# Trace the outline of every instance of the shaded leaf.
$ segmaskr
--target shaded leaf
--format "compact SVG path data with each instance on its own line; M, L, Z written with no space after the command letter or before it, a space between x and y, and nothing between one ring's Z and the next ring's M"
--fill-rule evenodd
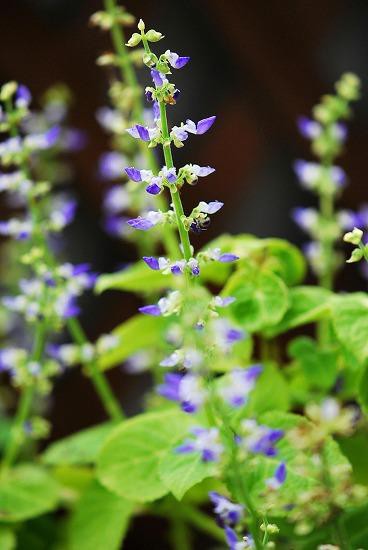
M96 481L94 481L84 494L73 512L70 523L69 530L69 546L70 550L118 550L121 546L122 541L129 524L129 520L133 509L132 503L115 494L110 492Z
M19 465L12 470L0 481L0 520L4 520L10 522L26 520L53 510L57 506L59 497L59 485L45 470L40 467L31 465Z
M96 459L99 452L102 446L115 426L113 422L109 422L83 430L56 442L50 445L42 455L42 461L48 465L67 465L86 464L93 463Z
M199 453L178 454L171 450L162 458L159 467L159 474L160 478L164 484L178 500L181 500L187 491L195 485L199 483L204 479L213 475L216 469L214 464L210 462L203 462Z
M149 268L142 260L120 271L110 274L104 274L98 277L95 287L95 293L101 293L110 289L142 293L150 293L157 292L163 289L175 286L174 276L161 274L161 271L156 271Z
M186 414L174 409L166 409L162 411L142 414L124 422L113 431L100 452L97 465L97 477L105 487L130 500L141 502L148 502L164 496L168 491L159 476L159 464L163 456L173 449L175 442L184 437L193 421Z

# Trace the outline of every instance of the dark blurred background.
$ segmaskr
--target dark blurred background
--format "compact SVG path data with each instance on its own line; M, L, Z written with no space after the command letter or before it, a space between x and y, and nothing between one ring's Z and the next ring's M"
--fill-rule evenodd
M196 120L216 113L218 119L212 131L202 137L189 139L184 148L175 151L178 164L188 162L216 166L216 173L183 195L188 210L200 200L222 199L226 205L206 233L197 239L198 246L221 232L253 232L259 236L278 236L301 245L307 239L289 217L294 206L313 204L314 197L298 188L291 166L295 158L310 158L308 143L299 136L296 127L297 115L309 113L321 94L332 91L333 84L344 71L355 71L363 80L363 97L356 107L346 151L340 162L349 174L350 184L341 202L345 208L354 208L368 200L365 183L368 113L366 64L368 59L368 4L365 0L273 1L215 0L160 1L128 0L125 5L128 10L162 32L166 38L156 49L170 49L191 57L190 65L174 74L182 94L179 104L169 112L173 124L189 118ZM95 57L111 48L109 35L89 26L89 16L103 6L100 0L2 0L0 26L0 78L2 82L13 79L28 85L36 99L54 83L65 82L75 94L70 123L88 133L87 147L72 158L75 169L74 189L80 201L77 219L66 232L66 254L73 262L90 261L99 272L115 270L118 265L134 260L136 254L133 248L107 236L101 228L101 205L104 187L97 174L98 156L107 149L108 139L94 118L97 108L107 103L108 71L96 66ZM111 292L99 297L85 300L84 325L91 338L109 330L136 310L138 303L131 295ZM61 435L91 421L100 414L97 402L92 392L85 411L78 410L78 421L72 406L56 417L55 435ZM128 411L136 409L141 384L122 379L120 371L111 374L120 394L129 396L125 404ZM73 375L58 384L55 408L67 392L69 400L88 390L80 377ZM143 70L140 75L143 86L148 83L148 73Z
M159 50L169 49L191 57L191 64L175 74L176 82L182 93L178 106L170 111L171 121L176 123L188 117L197 120L214 114L218 116L215 127L205 136L188 140L186 147L176 152L177 163L188 162L215 166L217 171L201 185L189 189L183 200L189 209L200 200L220 199L226 204L205 236L197 239L198 246L221 232L253 232L259 236L278 236L300 245L307 239L290 219L290 210L296 206L313 204L313 197L298 188L291 166L295 157L310 158L308 143L298 136L295 122L299 114L308 114L321 94L332 91L334 81L345 71L355 71L363 81L363 99L356 105L346 152L340 162L349 175L350 183L341 203L346 208L354 208L368 200L366 176L368 137L368 97L366 68L368 59L368 2L363 0L187 0L127 0L124 4L128 10L165 35L166 40L158 45ZM103 7L99 0L2 0L0 24L0 82L12 79L27 84L37 98L52 84L63 81L72 88L75 98L72 113L72 124L88 133L88 146L74 157L76 194L81 199L77 218L66 234L68 255L72 261L90 261L98 271L113 271L117 265L135 259L134 249L107 236L101 228L101 204L103 185L97 176L98 157L107 147L107 138L96 122L95 110L107 102L107 73L95 64L96 56L111 48L108 34L89 27L88 22L91 13ZM57 384L53 405L54 437L60 437L103 418L103 413L88 383L74 371ZM139 302L128 294L108 293L101 297L87 300L83 323L91 338L108 331L135 311ZM118 368L109 375L128 412L136 411L140 405L145 377L124 377ZM347 274L340 284L364 289L363 278L351 283ZM148 74L143 72L140 77L146 85Z

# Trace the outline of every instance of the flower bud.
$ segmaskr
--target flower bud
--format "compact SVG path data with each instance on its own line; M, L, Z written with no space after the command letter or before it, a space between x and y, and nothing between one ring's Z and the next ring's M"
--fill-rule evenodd
M160 41L163 37L162 33L156 31L152 29L146 33L146 37L149 42L156 42Z
M6 101L11 98L16 91L17 89L17 84L14 80L5 84L1 87L0 96L0 100L2 101Z
M126 44L126 46L131 47L137 46L141 41L142 39L141 35L137 33L133 33L133 34Z
M359 248L355 248L357 249L354 249L350 257L347 261L347 263L353 263L357 262L361 260L363 256L363 251Z
M343 238L344 241L354 245L359 245L361 241L363 235L363 231L355 227L354 228L352 232L350 232L346 233Z
M337 93L343 98L348 101L355 100L359 98L360 83L360 79L356 75L352 73L345 73L337 83L336 86Z
M143 20L141 18L138 23L138 28L140 31L144 31L145 29L145 24Z

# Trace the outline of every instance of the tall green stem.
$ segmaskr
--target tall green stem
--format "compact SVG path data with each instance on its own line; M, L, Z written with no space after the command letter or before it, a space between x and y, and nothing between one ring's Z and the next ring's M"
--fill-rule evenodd
M96 391L105 409L111 418L112 420L119 421L124 418L119 402L114 395L106 378L100 370L96 360L94 359L84 363ZM76 318L72 317L67 320L67 326L70 333L75 342L79 345L82 346L88 342L84 332L80 324Z
M20 449L24 440L24 425L30 414L36 385L32 384L22 389L13 424L7 444L5 448L2 464L2 474L6 473L16 459ZM33 349L31 356L31 361L37 362L41 360L45 343L46 325L45 320L36 326Z
M179 192L177 188L173 186L170 186L170 193L176 217L177 224L185 260L189 260L192 255L190 241L188 233L184 226L183 222L184 212ZM166 112L166 106L164 102L160 100L159 104L162 129L163 145L163 150L166 167L169 169L174 167L173 159L171 149L171 143Z
M112 17L113 22L110 30L111 37L115 51L118 57L122 81L127 83L132 90L134 96L132 110L132 117L136 123L143 123L143 104L140 91L140 87L134 67L130 57L130 54L125 44L126 40L123 28L116 20L114 16L116 12L117 4L116 0L104 0L104 5L106 10ZM169 226L164 226L163 231L162 238L164 246L168 254L174 258L178 257L179 252L178 243L173 229ZM156 159L152 150L147 148L143 142L140 146L141 151L145 158L149 169L156 173L159 168ZM159 208L163 210L167 210L167 204L163 195L157 195L156 201Z

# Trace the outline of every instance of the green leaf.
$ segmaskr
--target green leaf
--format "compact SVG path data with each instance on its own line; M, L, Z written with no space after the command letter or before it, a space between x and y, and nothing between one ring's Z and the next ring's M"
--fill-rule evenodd
M53 510L57 506L59 498L59 486L55 480L41 467L30 465L20 465L9 472L5 478L1 480L0 487L0 520L11 522L29 519Z
M167 325L167 319L160 317L156 317L145 315L136 315L120 325L113 330L112 334L118 336L120 343L116 348L106 353L99 361L99 365L104 370L115 366L121 363L135 353L159 344L163 341L164 330Z
M368 295L361 293L356 293L348 295L336 297L332 303L332 314L333 324L336 334L342 345L349 351L361 362L365 362L368 358Z
M367 413L368 415L368 366L366 366L363 371L362 375L359 382L358 393L358 399L361 406L366 415Z
M339 439L339 445L343 453L348 459L352 466L353 470L354 479L356 483L368 485L368 471L367 466L368 446L368 437L366 433L357 433L352 436Z
M306 262L304 256L296 246L284 240L275 238L269 238L262 241L266 251L267 257L263 267L271 270L282 278L287 285L290 286L300 283L304 279L306 271Z
M269 328L265 332L268 337L272 337L285 332L293 328L303 325L315 322L330 315L330 299L333 295L330 291L318 287L310 286L300 286L289 290L290 305L285 314L277 325Z
M143 414L123 422L120 426L115 429L103 447L99 456L97 466L97 475L99 480L105 487L130 500L141 502L148 502L164 496L168 492L167 488L159 477L159 464L162 457L169 451L173 449L175 443L186 435L189 427L193 421L184 413L175 409L166 409L162 411Z
M335 382L337 373L338 361L338 352L333 349L320 349L315 341L310 338L302 336L295 339L291 342L288 348L288 352L291 357L296 360L297 364L303 372L306 379L309 383L318 388L329 389Z
M249 266L238 271L230 277L222 293L226 296L234 296L236 299L229 308L231 314L235 319L239 323L251 332L259 331L278 323L283 316L289 305L288 294L288 290L281 278L270 272L253 268Z
M271 410L285 411L289 409L290 403L288 385L281 371L276 365L270 363L263 365L263 371L250 395L249 402L246 408L247 408L248 414L255 415L261 414Z
M14 550L16 546L16 538L14 532L10 529L4 526L0 526L0 549L3 550Z
M133 504L119 496L110 492L102 486L95 480L82 497L72 515L70 524L69 535L69 546L70 550L118 550L121 546L122 541L128 527L130 518L133 508Z
M73 465L94 463L102 446L115 426L113 422L109 422L83 430L77 433L67 437L52 444L48 447L42 456L42 461L48 465Z
M201 457L198 453L182 454L177 454L171 448L162 459L159 466L159 474L160 478L164 484L178 500L181 500L187 491L195 485L199 483L205 478L213 476L216 469L213 463L206 463L202 461Z
M100 293L111 289L142 293L150 293L157 292L163 289L175 286L174 278L171 274L165 275L160 271L156 271L149 268L142 260L136 263L119 272L110 274L104 274L98 277L95 287L95 292Z

